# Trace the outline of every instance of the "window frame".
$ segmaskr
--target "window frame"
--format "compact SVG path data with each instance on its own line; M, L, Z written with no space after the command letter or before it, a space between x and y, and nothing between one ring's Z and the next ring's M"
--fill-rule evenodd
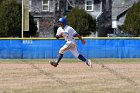
M88 11L94 11L94 0L85 0L85 10ZM91 5L87 5L87 1L88 2L91 1L93 3ZM87 7L91 7L91 10L88 10Z
M42 7L42 11L46 11L50 11L49 10L49 6L50 0L46 0L49 2L46 4L44 4L44 0L42 0ZM47 10L43 10L45 9L43 7L46 6L48 7L48 9Z

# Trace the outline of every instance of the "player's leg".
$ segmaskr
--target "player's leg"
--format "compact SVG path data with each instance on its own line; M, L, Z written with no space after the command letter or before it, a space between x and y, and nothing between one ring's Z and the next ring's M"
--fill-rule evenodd
M56 61L49 61L49 63L55 67L57 67L57 66L62 58L63 58L63 54L59 54L59 55Z
M75 57L83 61L84 62L88 61L87 60L83 55L78 53L76 46L75 48L70 49L70 50Z
M63 57L63 54L69 50L70 49L70 45L66 44L61 48L60 47L59 54L59 55L56 61L49 61L49 63L55 67L57 67L57 66Z
M72 48L76 47L75 46L75 44L71 42L67 42L59 51L59 56L56 62L58 64L62 58L64 53L71 49Z
M87 64L88 66L92 67L92 63L91 62L89 58L89 60L85 58L82 54L79 54L76 47L75 48L71 48L70 50L75 57L81 60Z
M59 56L56 62L58 65L60 61L63 57L63 54L69 50L72 46L70 45L65 44L59 51Z

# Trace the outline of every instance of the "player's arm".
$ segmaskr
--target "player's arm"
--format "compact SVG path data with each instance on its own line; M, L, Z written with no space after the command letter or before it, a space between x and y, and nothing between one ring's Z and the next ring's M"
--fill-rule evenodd
M58 35L57 33L55 37L58 39L62 37L63 37L63 33L61 31Z
M60 27L57 29L57 32L55 37L58 39L62 37L61 29L62 30Z
M78 33L74 35L74 37L78 37L81 41L83 45L84 44L86 43L85 40L80 36L82 35L79 35Z

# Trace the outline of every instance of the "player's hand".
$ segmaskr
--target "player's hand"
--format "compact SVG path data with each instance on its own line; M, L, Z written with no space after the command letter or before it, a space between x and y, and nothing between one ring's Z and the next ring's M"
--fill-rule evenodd
M63 32L59 33L59 37L63 37L63 33L61 33Z
M84 39L81 39L82 44L85 44L86 43Z

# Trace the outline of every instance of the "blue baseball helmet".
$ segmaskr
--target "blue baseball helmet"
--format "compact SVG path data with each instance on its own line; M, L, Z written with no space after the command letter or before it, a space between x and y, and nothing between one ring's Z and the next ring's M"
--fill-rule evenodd
M67 22L66 18L59 18L58 22L61 23L63 23L65 26L67 23Z

